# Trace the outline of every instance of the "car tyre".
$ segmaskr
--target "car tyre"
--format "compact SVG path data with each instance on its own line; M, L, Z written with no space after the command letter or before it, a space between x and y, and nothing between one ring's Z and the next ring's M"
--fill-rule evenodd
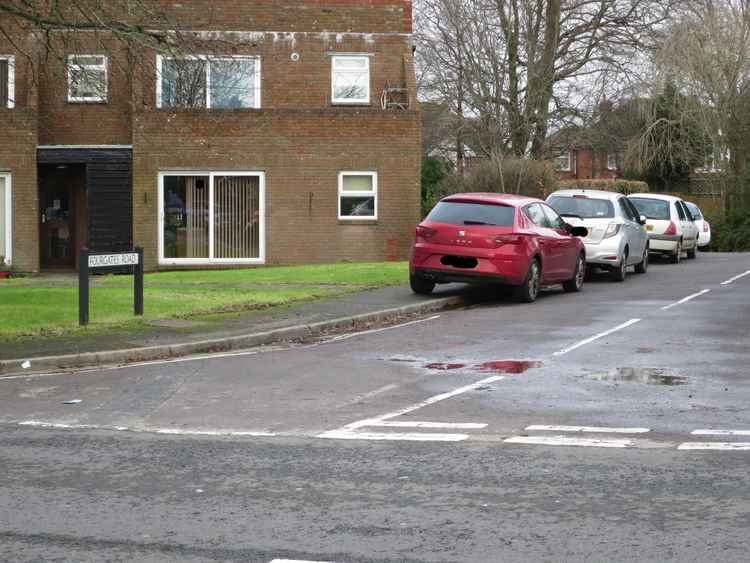
M675 251L675 253L670 256L670 262L674 264L679 264L681 260L682 252L682 242L678 241L677 247Z
M525 303L531 303L537 300L541 283L541 267L538 259L534 259L531 263L523 284L516 288L516 297L518 301Z
M431 294L435 287L435 282L421 278L411 273L410 278L410 283L412 291L417 294L423 295L427 295Z
M562 283L565 292L580 292L583 286L584 280L586 276L586 266L584 257L579 255L577 260L575 273L573 278Z
M613 281L618 282L622 282L626 279L627 275L627 260L628 256L627 251L623 256L620 262L620 265L613 270L612 271L612 277Z
M635 272L639 274L643 274L647 273L648 268L649 264L649 251L648 245L644 251L644 254L641 262L635 265Z
M690 259L695 259L697 256L698 242L696 238L694 246L691 249L687 251L687 258Z

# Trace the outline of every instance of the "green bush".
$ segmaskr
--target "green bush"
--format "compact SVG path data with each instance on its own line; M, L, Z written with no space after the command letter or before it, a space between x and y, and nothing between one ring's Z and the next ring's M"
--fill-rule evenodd
M421 178L421 207L422 217L425 217L432 209L439 198L441 187L445 180L451 173L451 164L439 158L430 157L426 157L422 159Z
M637 181L617 179L583 179L579 180L567 180L559 182L559 189L568 189L585 188L622 193L626 195L636 193L640 193L649 192L649 187L647 183L642 181Z
M723 221L712 223L712 234L711 249L716 251L729 252L747 251L750 250L750 207L738 208L730 212L726 219Z

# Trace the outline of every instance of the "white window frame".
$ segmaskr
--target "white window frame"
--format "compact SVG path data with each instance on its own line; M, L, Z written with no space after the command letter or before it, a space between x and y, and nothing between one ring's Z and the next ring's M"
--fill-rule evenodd
M5 102L6 107L12 110L15 106L15 55L0 55L0 60L4 60L8 62L8 98Z
M331 98L333 104L342 105L363 105L371 103L371 74L370 59L371 55L367 54L344 54L340 55L333 55L331 58ZM368 76L367 85L367 93L366 97L358 99L346 98L336 98L335 93L335 80L337 73L352 73L355 71L337 71L335 67L337 59L360 59L366 62L366 71Z
M612 153L608 152L607 155L607 168L609 171L613 171L617 170L617 153ZM614 159L614 165L611 164L610 159Z
M342 221L376 221L378 218L378 173L371 171L340 171L338 174L338 219ZM343 197L374 197L374 215L370 216L352 216L348 215L342 216L341 202ZM344 176L352 176L371 177L373 185L373 191L343 191Z
M266 260L266 195L265 172L257 171L216 171L196 170L160 171L158 181L158 231L159 265L183 265L238 264L265 264ZM250 176L259 178L259 258L214 258L214 178L218 176ZM165 218L164 205L164 178L169 177L186 177L189 176L200 176L209 178L209 244L209 258L165 258L164 253L164 222Z
M109 63L107 55L95 54L73 54L68 56L67 65L68 87L68 102L79 103L96 103L107 102L108 98L108 84L109 76L108 69ZM104 88L102 96L74 96L72 91L73 81L72 73L74 69L78 69L104 71ZM102 64L86 65L75 63L75 59L87 57L92 58L101 58Z
M5 181L5 233L6 249L0 249L0 253L5 257L5 264L9 266L12 262L12 250L13 246L12 241L12 199L11 194L12 190L11 173L0 173L0 178Z
M559 172L572 172L572 162L571 151L568 150L566 153L562 153L557 155L553 158L554 166L555 170ZM557 168L557 161L566 155L567 158L567 163L566 167L562 168Z
M235 109L258 109L262 108L261 101L262 88L261 57L256 55L223 55L219 56L199 55L192 55L180 57L168 57L161 55L157 55L157 59L156 70L157 74L156 91L156 107L159 109L163 108L163 62L166 60L173 60L177 59L188 60L201 60L207 62L206 67L206 105L204 109L216 109L220 110L228 108L211 108L211 62L215 61L248 60L255 61L254 87L255 93L255 103L253 107L249 108L232 108ZM170 107L166 109L192 109L190 108L174 108Z

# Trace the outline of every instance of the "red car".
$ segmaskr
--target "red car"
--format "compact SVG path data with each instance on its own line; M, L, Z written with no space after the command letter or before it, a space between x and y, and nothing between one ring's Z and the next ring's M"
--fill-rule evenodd
M417 229L410 264L410 280L413 291L420 294L429 294L437 284L454 282L473 283L494 283L516 287L517 298L524 302L532 302L537 298L540 286L561 283L567 292L581 291L585 273L585 245L579 237L588 236L587 228L568 225L545 201L518 195L486 193L465 193L450 196L441 200Z

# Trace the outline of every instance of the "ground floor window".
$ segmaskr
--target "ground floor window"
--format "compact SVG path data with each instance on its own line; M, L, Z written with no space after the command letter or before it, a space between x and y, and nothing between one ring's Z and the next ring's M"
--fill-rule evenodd
M11 187L9 174L0 174L0 263L10 264L12 251L11 240Z
M377 172L339 172L339 219L354 220L368 219L370 220L377 219Z
M265 259L265 215L264 210L265 178L263 173L212 172L208 173L164 173L160 175L159 187L160 217L160 262L167 264L243 263L262 263Z

